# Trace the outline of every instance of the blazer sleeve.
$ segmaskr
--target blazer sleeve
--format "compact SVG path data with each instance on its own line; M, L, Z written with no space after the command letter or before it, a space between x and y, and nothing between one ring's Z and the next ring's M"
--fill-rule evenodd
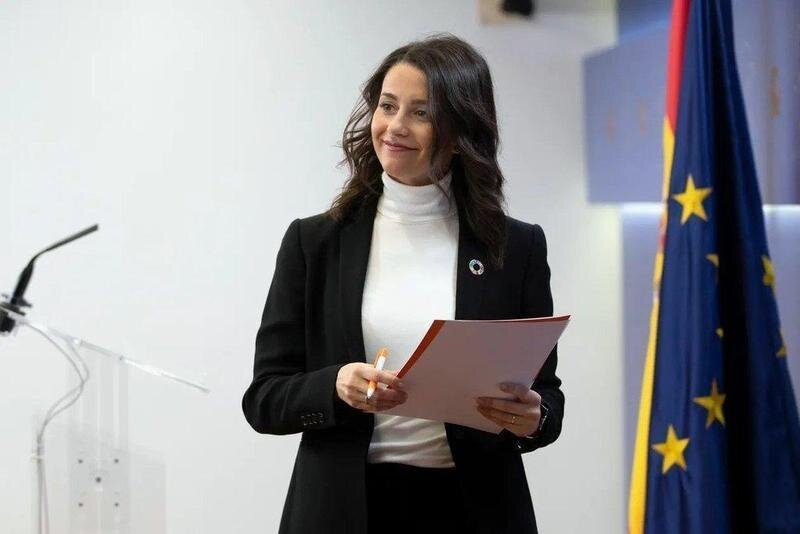
M531 387L541 396L541 400L549 409L549 414L540 433L532 437L519 437L507 430L503 431L511 442L514 450L521 453L526 453L545 446L556 440L560 434L564 411L564 395L560 388L561 381L556 374L557 360L557 344L548 357ZM553 312L553 305L550 287L550 270L547 260L547 246L544 232L539 225L534 225L523 283L522 302L522 317L538 317L551 316Z
M307 368L305 329L305 297L306 267L300 240L300 219L295 219L289 226L283 238L278 252L275 269L256 336L253 378L242 399L242 408L246 419L253 429L260 433L282 435L336 426L337 415L348 413L336 405L337 396L335 385L339 369L346 364L341 363L311 370Z

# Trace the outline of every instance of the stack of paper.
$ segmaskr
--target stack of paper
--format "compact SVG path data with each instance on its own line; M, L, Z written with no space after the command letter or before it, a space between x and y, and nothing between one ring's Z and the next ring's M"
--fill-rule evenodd
M495 433L500 433L503 429L477 412L475 398L480 396L511 399L515 397L498 389L501 382L514 382L530 386L570 320L568 316L499 320L434 320L415 351L398 373L408 393L407 402L379 413L428 419L453 423Z

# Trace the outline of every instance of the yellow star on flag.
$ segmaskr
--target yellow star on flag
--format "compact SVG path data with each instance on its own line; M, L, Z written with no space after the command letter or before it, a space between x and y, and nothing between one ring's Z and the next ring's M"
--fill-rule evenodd
M719 258L718 254L712 253L706 255L706 259L709 261L716 267L717 271L715 274L715 282L717 282L718 284L719 274L718 270L719 268Z
M719 393L716 380L712 380L711 392L709 396L703 397L694 397L694 402L708 410L708 413L706 423L706 428L710 427L714 420L718 420L724 427L725 423L723 410L722 410L726 395Z
M689 438L679 439L676 434L674 427L669 424L666 440L665 442L652 445L653 449L663 455L662 474L664 474L674 465L679 465L682 469L686 470L686 463L683 454L689 442Z
M775 288L775 275L774 266L770 259L766 255L762 255L762 262L764 270L764 274L762 280L764 285L771 287L774 292Z
M783 337L782 330L780 333L781 342L781 346L780 348L776 354L776 356L781 357L787 357L787 348L784 340Z
M703 204L703 200L711 194L713 188L696 188L693 178L690 173L687 179L687 184L684 192L672 195L672 198L682 205L681 223L682 225L693 215L700 217L704 222L708 220Z

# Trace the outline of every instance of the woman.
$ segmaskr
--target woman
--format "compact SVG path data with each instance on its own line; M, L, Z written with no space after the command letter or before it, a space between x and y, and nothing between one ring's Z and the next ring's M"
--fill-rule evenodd
M352 175L327 212L292 221L282 240L257 337L253 380L243 397L244 417L257 432L269 434L302 433L280 525L280 533L466 532L485 533L536 533L535 519L521 455L555 441L560 432L564 400L556 374L555 348L530 390L526 384L508 385L516 400L476 399L475 410L504 428L498 435L449 423L381 414L408 398L395 372L376 370L370 363L380 346L390 348L390 368L399 369L434 319L500 319L552 315L545 239L541 228L506 216L502 208L504 180L496 160L498 136L491 78L486 62L468 43L446 33L409 44L390 53L362 88L363 103L353 112L343 135L343 150ZM365 395L370 379L384 384L368 400Z

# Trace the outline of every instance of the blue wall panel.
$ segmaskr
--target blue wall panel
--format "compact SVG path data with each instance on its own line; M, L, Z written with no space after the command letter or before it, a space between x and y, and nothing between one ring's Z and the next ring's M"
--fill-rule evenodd
M662 160L661 156L664 101L665 69L669 27L663 24L645 33L629 38L625 43L611 50L589 57L584 64L584 74L586 155L589 180L588 189L590 202L618 202L659 201L661 192Z
M668 26L658 2L629 1L620 2L620 41L617 46L587 57L584 61L584 84L586 151L590 202L656 202L660 200L662 176L662 129L664 110ZM734 38L757 170L764 202L770 204L800 204L800 57L800 0L740 0L734 2Z
M624 39L637 32L652 25L667 22L671 12L672 0L617 0L617 31L620 38Z

